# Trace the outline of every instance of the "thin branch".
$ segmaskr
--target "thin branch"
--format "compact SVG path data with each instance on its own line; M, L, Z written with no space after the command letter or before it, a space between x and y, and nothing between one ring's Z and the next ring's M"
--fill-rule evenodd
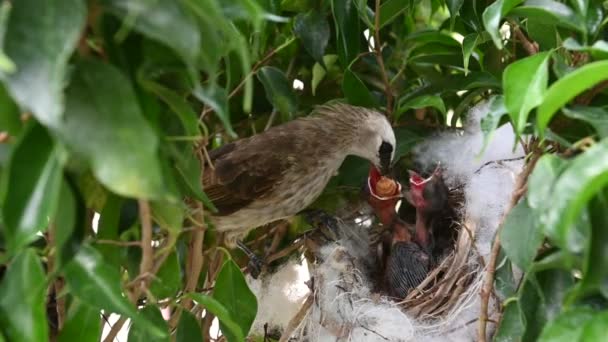
M250 71L233 90L228 94L228 100L238 93L245 85L248 79L254 75L258 70L262 66L277 53L283 49L291 44L296 39L292 37L292 38L275 48L268 52L266 56L265 56L260 60L254 64ZM202 112L200 116L200 121L208 114L214 110L211 108L207 108Z
M374 44L374 48L377 62L380 67L383 82L385 86L386 103L386 107L387 115L390 116L392 112L392 106L393 98L391 86L386 70L382 54L382 46L380 38L380 0L376 0L375 5L375 21Z
M65 298L58 295L62 292L64 283L62 278L58 276L50 285L49 292L54 292L55 299L55 303L57 315L57 332L60 332L63 326L66 312ZM49 226L47 238L48 238L48 245L55 249L54 254L49 254L47 259L48 261L48 269L52 272L56 273L58 270L56 269L57 265L56 261L57 249L55 236L56 228L56 223L52 222Z
M479 319L478 336L477 341L482 342L486 342L486 324L490 321L488 318L488 308L489 300L493 287L497 261L501 245L500 238L500 234L506 218L509 213L517 204L526 191L528 179L534 168L536 163L542 154L539 150L533 149L532 156L528 163L518 177L514 189L509 205L502 218L496 233L495 239L492 246L490 258L487 266L485 279L480 292L481 302L481 310Z
M154 253L152 245L152 222L149 203L145 200L138 200L141 225L142 227L141 245L142 253L142 257L140 265L140 275L148 274L152 273L154 261ZM141 289L144 293L147 286L147 276L141 282Z
M121 241L115 240L97 239L99 240L94 240L94 243L101 244L105 244L118 246L123 247L137 246L141 246L141 242L139 241Z
M513 28L513 32L517 39L521 42L522 46L526 51L529 55L533 55L539 52L539 48L538 43L532 41L520 30L519 26L515 23L511 23L511 24Z
M121 316L112 327L110 331L106 337L103 342L113 342L127 320L127 318L123 316Z

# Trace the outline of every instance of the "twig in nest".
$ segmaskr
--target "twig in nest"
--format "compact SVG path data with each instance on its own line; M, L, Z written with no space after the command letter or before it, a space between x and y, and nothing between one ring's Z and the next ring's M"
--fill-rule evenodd
M475 174L479 174L483 168L484 168L492 164L497 164L502 165L502 163L506 162L510 162L515 161L522 160L526 157L525 156L521 156L521 157L510 158L506 159L496 160L489 161L480 166L474 173Z
M380 68L382 78L385 88L385 93L387 102L386 107L387 115L390 116L392 112L392 108L393 96L391 87L386 70L382 53L380 37L380 0L376 0L375 5L375 21L374 44L374 48L377 62Z
M312 305L314 301L314 295L310 294L296 314L292 318L283 332L278 342L284 342L288 341L290 337L293 333L300 325L304 320L304 319Z
M282 250L271 255L266 258L266 262L269 263L276 260L289 255L303 245L305 239L303 238L293 243L287 247Z
M527 187L527 181L542 153L533 149L533 154L530 160L518 177L514 189L509 205L502 218L497 230L494 242L492 246L490 258L487 267L485 279L480 293L481 299L481 305L479 321L478 336L477 340L480 342L486 342L486 325L488 321L488 307L490 295L493 291L494 278L496 269L496 265L501 245L500 238L500 234L506 218L509 213L516 205L524 194Z

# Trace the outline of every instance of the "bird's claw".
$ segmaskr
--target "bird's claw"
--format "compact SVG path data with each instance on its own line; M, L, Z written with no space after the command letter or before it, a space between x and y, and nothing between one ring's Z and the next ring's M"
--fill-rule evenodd
M237 241L237 247L243 251L247 255L249 259L248 266L249 274L255 279L257 279L261 273L263 268L265 264L264 260L258 256L252 251L241 241Z

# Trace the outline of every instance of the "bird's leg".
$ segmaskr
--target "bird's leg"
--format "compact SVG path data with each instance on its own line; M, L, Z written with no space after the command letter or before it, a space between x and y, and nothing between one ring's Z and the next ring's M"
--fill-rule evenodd
M256 280L259 276L265 263L264 260L257 255L246 246L241 240L237 240L236 244L238 248L242 250L249 258L248 267L251 276Z

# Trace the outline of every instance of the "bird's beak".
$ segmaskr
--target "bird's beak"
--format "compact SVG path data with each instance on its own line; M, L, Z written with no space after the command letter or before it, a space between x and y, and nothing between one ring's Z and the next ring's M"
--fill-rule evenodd
M390 173L391 169L391 165L390 158L381 158L379 168L379 170L382 176L388 175Z

